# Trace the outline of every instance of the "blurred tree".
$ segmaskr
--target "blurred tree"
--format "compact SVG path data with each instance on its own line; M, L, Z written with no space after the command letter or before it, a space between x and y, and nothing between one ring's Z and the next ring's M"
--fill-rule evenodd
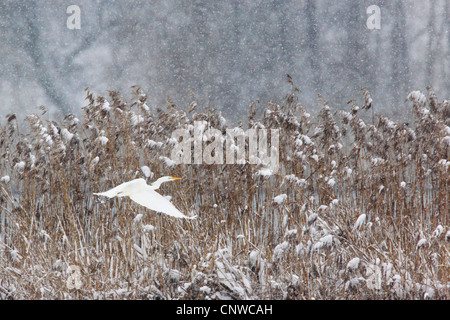
M398 106L405 98L409 90L411 90L410 85L410 79L411 79L409 67L408 36L406 30L406 14L403 2L401 1L394 1L389 3L389 8L391 11L391 18L393 22L393 25L391 33L391 51L390 56L392 71L390 88L392 100L394 104L393 113L398 116L404 111Z
M427 85L433 85L434 81L434 70L436 58L436 47L438 43L439 39L435 26L436 14L436 0L429 0L429 11L427 27L427 33L428 39L427 48L425 78Z
M8 44L19 49L28 55L35 79L43 90L50 103L57 107L62 114L72 112L73 104L68 96L66 87L74 84L74 76L79 70L80 66L75 63L78 56L95 45L97 39L101 37L103 30L108 29L109 25L105 21L103 11L106 0L96 1L96 6L93 11L83 10L83 19L88 19L87 11L94 15L95 24L84 24L81 30L69 30L66 26L66 7L49 7L45 1L16 2L10 1L3 3L4 17L8 19L6 24L17 35L22 35ZM62 19L55 29L53 18L56 14Z
M306 31L306 45L309 49L308 59L311 73L312 77L312 87L315 93L322 93L323 86L321 69L323 65L321 50L320 39L319 24L317 18L316 1L312 0L307 0L305 13L306 17L305 21L307 30Z

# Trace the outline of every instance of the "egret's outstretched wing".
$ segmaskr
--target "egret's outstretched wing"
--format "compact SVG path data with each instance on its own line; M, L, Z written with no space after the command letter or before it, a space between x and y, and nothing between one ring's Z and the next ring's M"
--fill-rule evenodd
M134 183L134 179L133 181L129 181L121 184L107 191L99 193L93 193L94 195L105 196L109 198L112 198L118 195L119 194L126 188L133 183Z
M130 199L141 205L146 207L149 209L169 215L178 218L182 218L191 219L196 218L196 216L192 217L188 217L182 213L168 200L155 191L149 188L149 189L130 195Z

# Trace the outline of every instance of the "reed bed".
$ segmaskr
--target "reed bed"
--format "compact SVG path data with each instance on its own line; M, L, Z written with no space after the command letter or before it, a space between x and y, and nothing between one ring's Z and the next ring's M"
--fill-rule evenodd
M24 123L19 123L15 114L9 114L0 131L0 299L448 299L449 295L450 101L439 102L430 87L427 95L415 90L408 95L413 120L409 123L396 122L374 112L374 103L365 89L360 102L350 100L345 111L335 111L321 98L321 110L314 118L300 102L294 85L282 103L251 104L247 117L237 125L241 128L280 129L279 158L280 170L268 176L262 165L240 164L174 164L170 157L173 146L172 132L178 128L189 128L197 121L202 121L206 128L216 128L225 134L228 124L219 111L198 106L193 95L191 104L184 109L178 108L169 98L165 110L148 107L144 91L133 86L133 98L127 101L116 91L102 98L87 90L87 103L80 118L70 114L60 121L48 120L44 106L37 114L28 115ZM180 176L182 180L162 185L160 193L172 196L172 202L183 212L200 216L194 220L180 220L149 210L123 198L99 204L93 194L138 177L153 180L165 175ZM79 272L77 282L72 281L76 268Z

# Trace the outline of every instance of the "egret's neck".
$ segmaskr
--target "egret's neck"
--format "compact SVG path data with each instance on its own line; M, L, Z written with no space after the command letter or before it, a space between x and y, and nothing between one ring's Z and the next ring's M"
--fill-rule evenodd
M154 189L158 189L162 183L167 181L164 177L162 178L160 178L156 180L156 181L151 184L151 187Z

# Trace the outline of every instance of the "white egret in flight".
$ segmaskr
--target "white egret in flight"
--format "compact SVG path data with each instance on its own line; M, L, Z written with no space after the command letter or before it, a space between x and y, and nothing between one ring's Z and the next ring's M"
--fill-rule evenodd
M100 193L94 193L94 195L105 196L109 198L128 196L133 201L152 210L163 213L178 218L194 219L198 216L189 217L180 212L170 201L155 191L160 187L161 183L181 179L181 178L166 176L158 179L149 186L144 179L140 178L127 182L121 184L107 191Z

